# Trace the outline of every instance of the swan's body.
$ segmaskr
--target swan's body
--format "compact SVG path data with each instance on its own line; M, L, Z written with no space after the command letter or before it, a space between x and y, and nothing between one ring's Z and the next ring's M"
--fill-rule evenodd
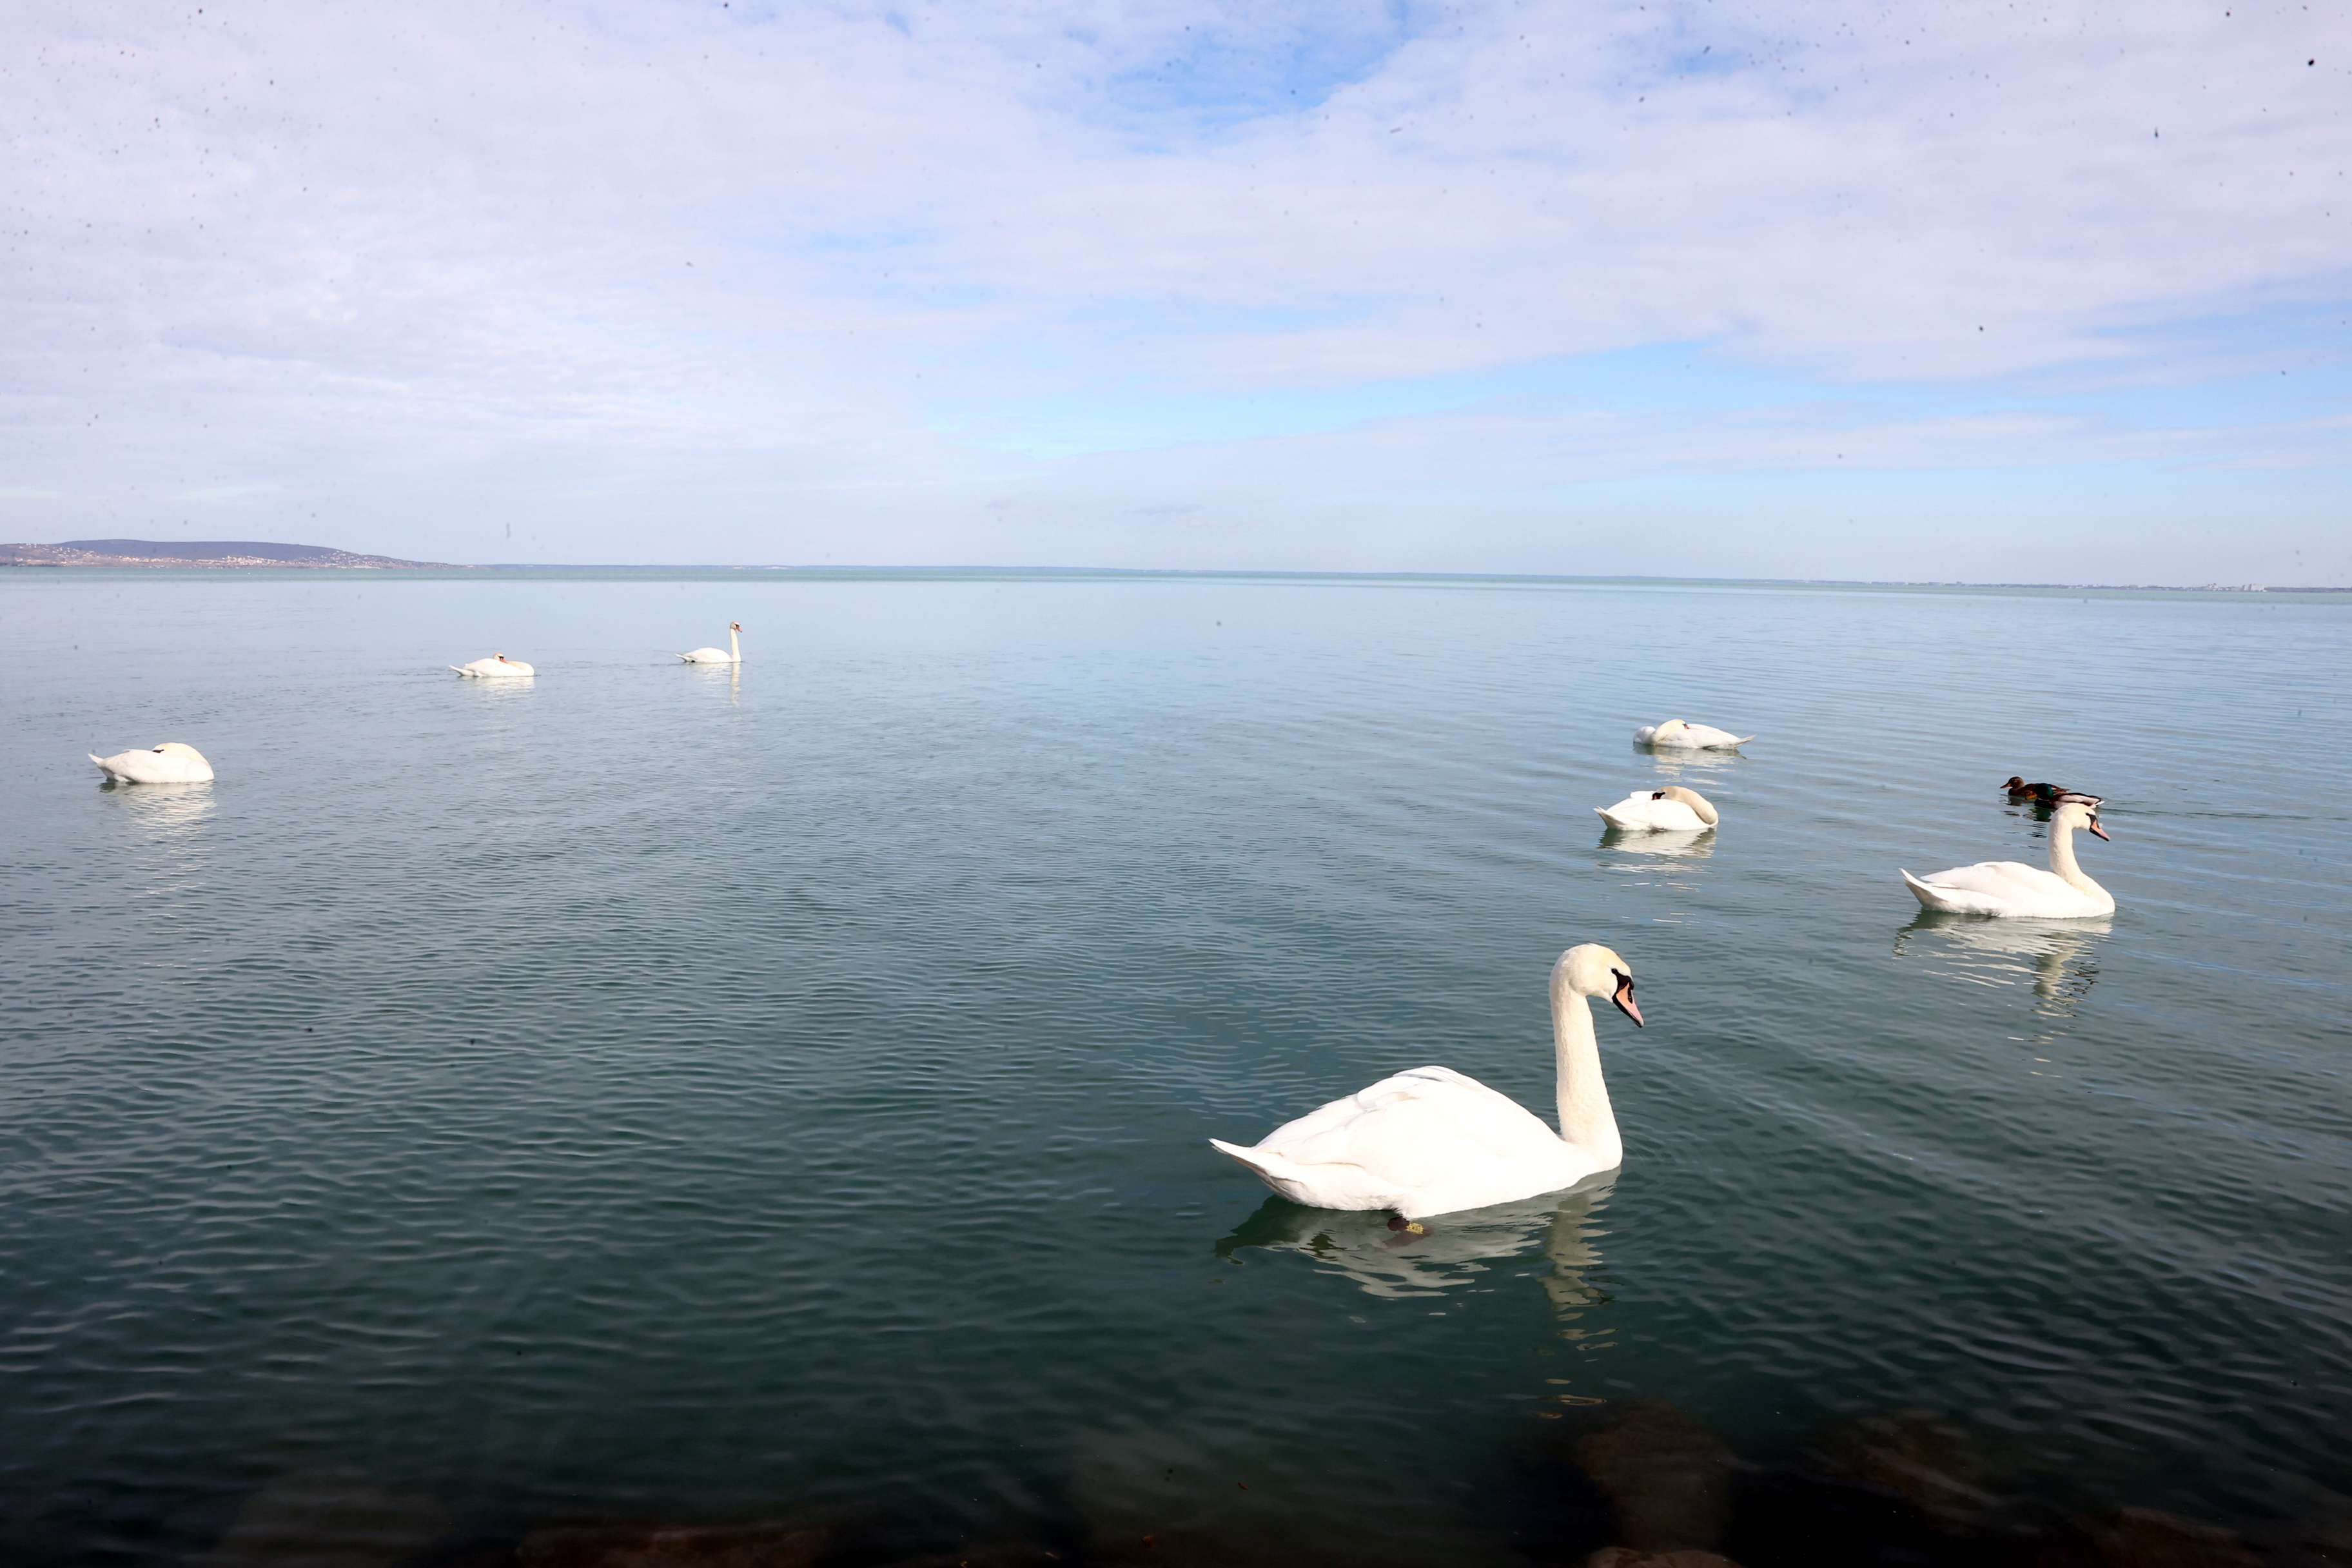
M1696 791L1676 784L1654 791L1637 791L1613 806L1593 808L1612 827L1634 831L1693 831L1715 827L1720 818L1716 808Z
M180 742L164 742L151 749L127 751L104 759L90 753L89 758L111 781L159 784L211 782L215 775L207 760L193 747Z
M2071 842L2075 828L2086 826L2103 840L2108 837L2097 820L2098 797L2071 794L2061 796L2049 830L2050 871L2014 861L1985 862L1933 873L1923 879L1902 871L1906 883L1924 908L1948 912L2007 918L2077 918L2108 915L2116 909L2114 898L2078 868Z
M485 679L535 676L535 668L530 664L510 660L501 653L471 662L462 667L448 667L462 676Z
M1558 1068L1559 1131L1506 1096L1444 1066L1397 1074L1286 1124L1249 1149L1211 1139L1213 1146L1248 1166L1281 1196L1309 1206L1345 1210L1394 1210L1409 1218L1490 1206L1562 1189L1622 1163L1622 1144L1604 1084L1588 997L1606 994L1639 1026L1629 965L1605 946L1585 944L1567 951L1553 967L1550 985Z
M730 641L729 649L723 650L711 647L701 647L677 656L681 660L690 663L740 664L740 636L741 628L740 623L730 623Z
M1726 731L1704 724L1694 724L1679 720L1672 720L1655 726L1645 726L1636 730L1633 736L1637 743L1669 749L1729 749L1754 740L1755 736L1738 737Z

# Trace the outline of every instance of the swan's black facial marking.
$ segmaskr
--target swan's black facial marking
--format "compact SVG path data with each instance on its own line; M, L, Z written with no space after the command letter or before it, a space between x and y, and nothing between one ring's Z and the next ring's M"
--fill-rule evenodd
M1613 1004L1640 1027L1646 1026L1633 996L1634 982L1630 973L1621 970L1612 970L1620 983L1612 998Z
M1666 797L1664 790L1654 793L1651 798L1654 800L1661 800Z

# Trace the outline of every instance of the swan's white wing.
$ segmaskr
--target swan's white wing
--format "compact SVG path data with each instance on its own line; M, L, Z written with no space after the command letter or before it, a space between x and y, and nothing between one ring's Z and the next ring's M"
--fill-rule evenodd
M1707 747L1720 747L1736 746L1755 737L1739 737L1729 731L1708 725L1692 723L1685 726L1681 736L1693 745Z
M159 754L152 749L133 749L108 758L89 757L109 777L118 781L148 784L195 783L210 781L215 775L205 759Z
M1949 913L1988 915L2000 915L2008 913L2007 900L1960 888L1937 885L1923 879L1904 869L1900 872L1907 888L1925 909Z
M2004 900L2074 893L2073 887L2054 874L2021 862L1982 862L1927 874L1920 879L1934 887L1954 889Z
M1612 826L1625 828L1640 828L1653 826L1652 808L1660 803L1654 801L1647 793L1636 792L1624 800L1609 806L1592 808Z
M1517 1102L1451 1069L1432 1067L1393 1076L1283 1127L1260 1143L1299 1167L1354 1166L1387 1188L1417 1188L1458 1173L1462 1166L1521 1158L1531 1146L1551 1152L1559 1146L1557 1135Z
M1608 807L1594 807L1613 827L1655 830L1696 829L1706 826L1685 802L1675 800L1656 800L1648 793L1637 791L1625 800Z
M1988 862L1936 872L1922 879L1904 871L1906 884L1925 907L1953 912L2015 917L2069 918L2107 912L2113 904L2103 904L2053 873L2017 862Z

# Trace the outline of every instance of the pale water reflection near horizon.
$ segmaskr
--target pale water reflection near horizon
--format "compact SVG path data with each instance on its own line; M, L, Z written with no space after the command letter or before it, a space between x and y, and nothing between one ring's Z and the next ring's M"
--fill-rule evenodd
M29 1563L250 1563L286 1519L379 1518L372 1563L493 1563L565 1520L823 1521L832 1561L885 1562L979 1544L1089 1561L1239 1562L1499 1564L1572 1561L1631 1527L1591 1444L1664 1409L1740 1461L1717 1545L1750 1568L1790 1562L1860 1433L1929 1433L1976 1502L1964 1519L1886 1493L1910 1561L1952 1562L2117 1506L2148 1506L2235 1531L2278 1563L2352 1516L2346 976L2350 605L2233 597L1885 593L1703 584L756 574L0 574L9 959L0 990L7 1066L0 1560ZM1598 1020L1627 1161L1588 1188L1400 1232L1280 1203L1214 1151L1400 1068L1444 1062L1550 1113L1547 966L1579 941L1605 941L1634 964L1649 1028ZM2113 842L2077 845L2119 906L2107 921L1989 922L1922 916L1894 869L2043 856L2042 825L1996 787L2013 772L2103 794ZM1670 781L1701 789L1723 820L1690 838L1610 833L1591 808ZM171 739L195 743L218 771L210 786L103 788L84 756ZM1677 715L1758 735L1736 756L1657 756L1631 731ZM499 650L539 667L532 681L462 681L445 668ZM677 665L735 619L746 627L740 669Z

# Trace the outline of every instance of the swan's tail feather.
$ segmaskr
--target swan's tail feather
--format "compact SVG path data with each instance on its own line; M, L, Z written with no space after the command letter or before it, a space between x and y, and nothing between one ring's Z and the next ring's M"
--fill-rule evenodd
M1758 738L1752 735L1748 737L1734 740L1729 744L1734 747L1746 744Z
M1312 1196L1301 1196L1307 1190L1300 1179L1306 1174L1295 1163L1280 1154L1269 1150L1239 1146L1212 1138L1209 1142L1213 1147L1251 1169L1269 1187L1285 1198L1313 1204Z
M1916 877L1906 869L1898 868L1908 889L1921 905L1928 910L1950 913L1969 913L1986 912L1969 901L1972 896L1956 889L1941 888Z
M1265 1174L1272 1167L1289 1163L1281 1157L1269 1151L1235 1145L1213 1138L1208 1141L1213 1147L1256 1171Z

